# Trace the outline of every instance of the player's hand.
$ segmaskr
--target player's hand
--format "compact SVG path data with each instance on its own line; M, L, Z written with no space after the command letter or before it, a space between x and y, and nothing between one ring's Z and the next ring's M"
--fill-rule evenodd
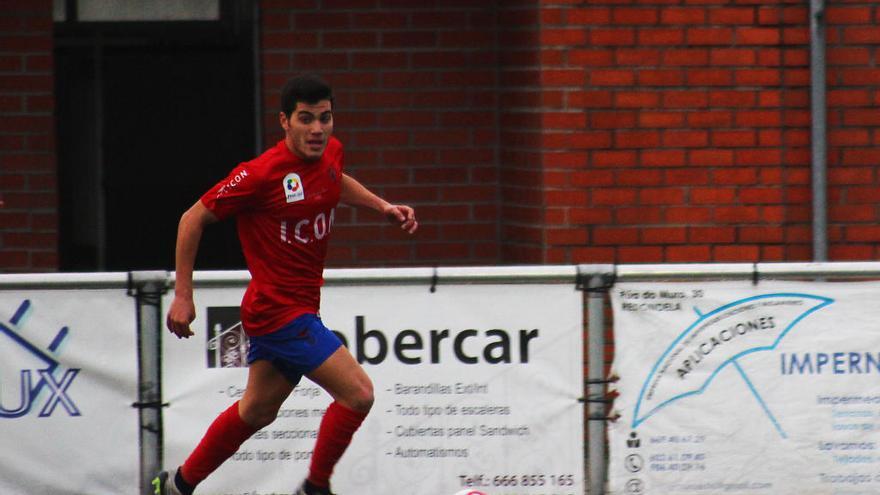
M195 334L190 327L191 322L195 319L195 309L193 301L191 297L175 296L167 315L166 320L166 326L171 332L179 338L189 338Z
M400 224L401 229L411 234L417 230L418 225L413 208L406 205L388 205L383 212L390 221Z

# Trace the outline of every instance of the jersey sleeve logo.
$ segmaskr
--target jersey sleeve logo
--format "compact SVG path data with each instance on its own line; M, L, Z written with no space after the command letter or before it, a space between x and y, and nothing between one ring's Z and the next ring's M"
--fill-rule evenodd
M299 175L295 173L289 173L284 177L282 185L287 203L290 203L300 201L304 199L304 188Z

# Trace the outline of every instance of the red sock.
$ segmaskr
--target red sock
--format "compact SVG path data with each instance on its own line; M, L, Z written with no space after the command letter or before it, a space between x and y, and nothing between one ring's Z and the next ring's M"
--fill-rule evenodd
M202 481L238 450L242 443L254 434L257 430L243 421L238 413L238 401L219 415L209 427L201 441L181 467L181 474L184 480L193 487Z
M329 487L329 480L335 466L349 445L354 433L360 426L367 414L366 412L358 412L347 408L334 401L329 406L321 422L315 447L313 452L308 479L310 483L320 487Z

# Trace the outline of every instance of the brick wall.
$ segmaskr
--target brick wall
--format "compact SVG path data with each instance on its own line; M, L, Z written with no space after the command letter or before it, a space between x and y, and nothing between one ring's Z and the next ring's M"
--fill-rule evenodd
M809 9L802 1L706 1L628 2L593 0L586 2L543 2L542 11L543 92L557 105L544 111L544 200L547 210L544 262L619 262L798 261L811 259ZM876 111L880 82L876 2L859 1L828 8L830 230L830 259L877 259L878 181L877 123L880 115Z
M416 205L422 226L415 241L373 212L339 208L328 263L332 266L372 265L493 264L498 260L497 119L495 13L491 2L451 0L438 3L415 0L309 0L297 2L265 0L261 3L262 19L261 54L266 146L282 137L278 122L278 93L288 77L308 70L325 76L336 91L335 133L345 143L347 172L390 201Z
M337 132L346 144L348 171L383 196L418 207L423 229L413 241L373 213L341 208L338 214L330 265L759 261L811 259L809 48L808 6L798 0L682 0L634 1L511 0L490 2L397 0L262 0L261 60L265 145L280 138L277 121L278 89L289 76L309 69L323 74L338 88ZM2 0L0 24L0 177L0 271L53 270L57 265L57 208L53 121L51 2ZM828 6L829 239L831 260L877 259L880 254L880 175L878 171L880 135L880 4L866 0Z
M0 200L4 201L0 209L0 271L45 271L57 268L57 234L56 163L54 151L52 24L50 1L1 0L0 5L0 126Z
M880 258L880 171L880 89L880 6L875 1L862 0L829 6L827 13L828 25L827 40L828 75L829 177L829 258L833 260L867 260Z

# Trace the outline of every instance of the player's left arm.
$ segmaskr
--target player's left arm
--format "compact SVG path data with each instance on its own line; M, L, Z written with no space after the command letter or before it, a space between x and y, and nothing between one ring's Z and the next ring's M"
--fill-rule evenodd
M353 206L370 208L383 214L391 221L400 224L401 228L411 234L417 230L418 225L413 208L407 205L392 204L373 193L355 179L343 173L341 184L341 202Z

